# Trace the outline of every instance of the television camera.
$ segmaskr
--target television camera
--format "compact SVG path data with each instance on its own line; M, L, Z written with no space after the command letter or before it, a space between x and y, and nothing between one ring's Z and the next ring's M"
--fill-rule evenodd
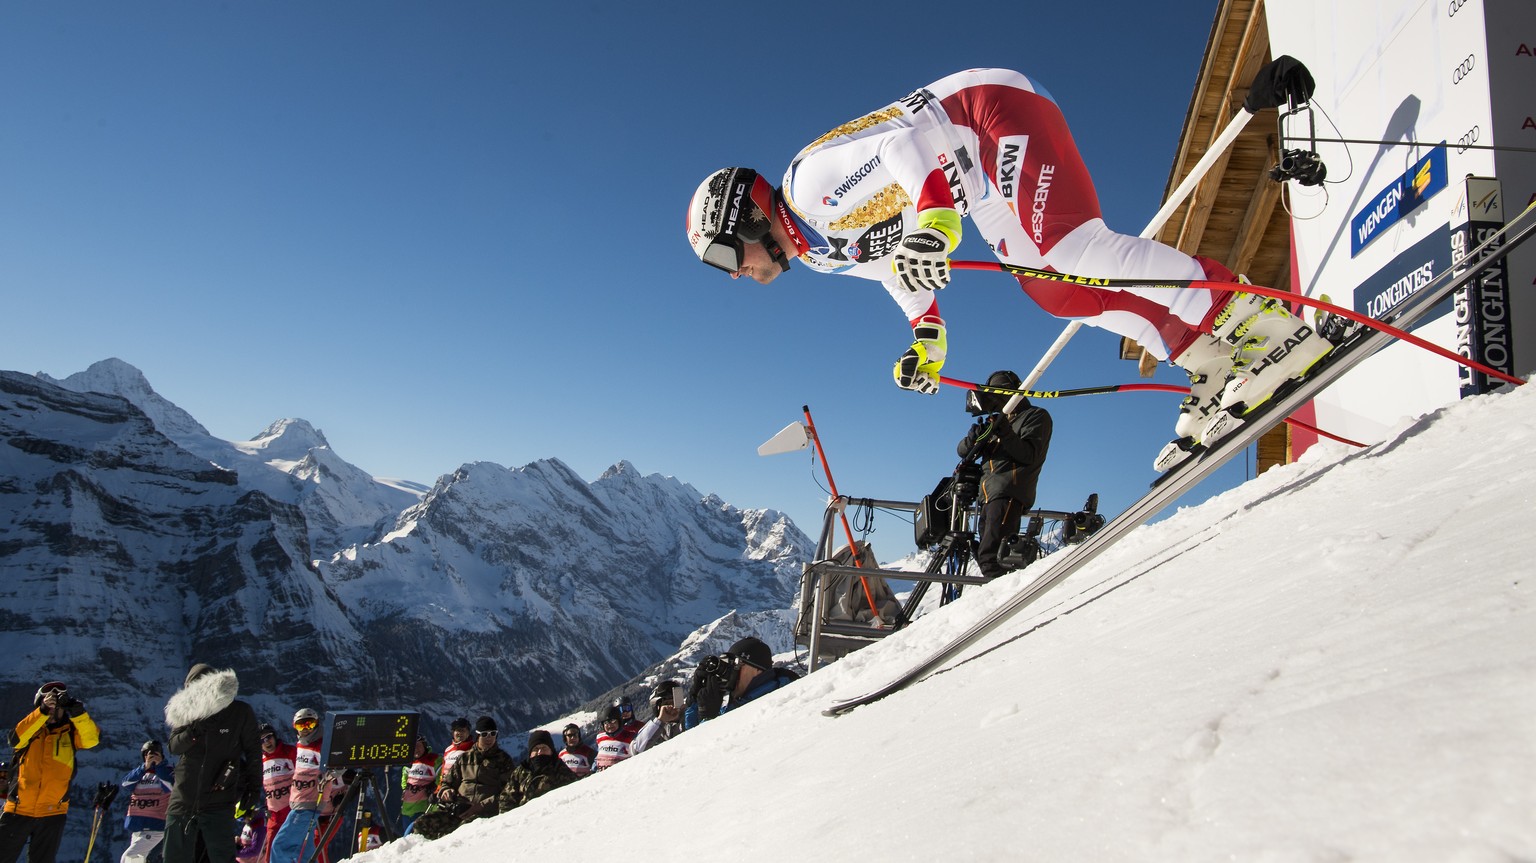
M979 515L978 500L982 473L981 454L973 452L960 461L951 476L942 479L931 494L924 496L917 509L914 524L914 541L919 548L937 550L929 569L939 566L946 572L963 574L974 556L977 541L976 526ZM1079 543L1103 527L1107 520L1098 511L1098 494L1089 494L1083 508L1073 511L1034 509L1020 534L1004 538L999 550L998 561L1008 572L1025 567L1055 548ZM946 586L944 603L960 595L959 585ZM1060 528L1047 534L1045 528L1048 523L1058 524ZM920 596L927 583L920 583L914 591ZM915 602L909 599L908 608L915 607Z

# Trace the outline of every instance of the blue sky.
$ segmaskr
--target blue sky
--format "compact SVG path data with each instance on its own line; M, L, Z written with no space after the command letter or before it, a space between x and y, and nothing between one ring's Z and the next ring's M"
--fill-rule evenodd
M460 2L142 2L6 4L0 12L0 290L5 308L0 368L65 376L112 355L140 367L154 386L222 438L247 439L279 417L303 417L322 429L339 454L374 474L428 482L470 460L518 466L556 456L589 480L622 458L646 473L667 473L738 506L782 509L814 537L825 497L808 453L759 458L754 449L810 405L841 492L885 499L917 499L955 467L954 445L970 424L959 390L928 398L896 389L889 368L911 339L902 314L876 283L795 270L768 288L731 280L697 262L682 236L686 199L710 170L743 163L776 178L800 146L834 126L960 68L1006 65L1040 78L1061 103L1098 187L1110 226L1134 235L1158 208L1217 2L983 3L954 8L898 1L868 8L789 3L771 20L762 5ZM1128 393L1052 401L1057 431L1038 504L1067 509L1097 491L1111 512L1134 500L1154 477L1149 463L1171 432L1178 396ZM949 327L948 375L976 381L1005 366L1026 373L1061 329L1004 275L962 272L940 298ZM1040 384L1061 389L1136 380L1111 335L1085 328ZM1239 464L1206 481L1205 495L1244 478ZM876 550L910 540L900 524L876 532ZM987 257L974 231L956 258ZM1165 367L1156 380L1183 384L1183 374Z

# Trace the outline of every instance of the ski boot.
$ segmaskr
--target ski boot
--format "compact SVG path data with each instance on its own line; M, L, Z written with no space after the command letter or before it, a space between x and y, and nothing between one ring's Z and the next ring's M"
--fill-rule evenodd
M1221 396L1232 374L1231 347L1211 336L1202 334L1197 340L1171 361L1185 370L1190 378L1190 391L1181 404L1175 426L1175 439L1166 445L1154 460L1154 469L1163 472L1187 458L1202 441L1204 428L1215 413L1221 409Z
M1282 385L1293 378L1301 378L1335 346L1320 336L1303 320L1291 314L1279 300L1240 292L1217 317L1212 334L1232 347L1232 377L1222 392L1221 406L1241 417L1267 402Z

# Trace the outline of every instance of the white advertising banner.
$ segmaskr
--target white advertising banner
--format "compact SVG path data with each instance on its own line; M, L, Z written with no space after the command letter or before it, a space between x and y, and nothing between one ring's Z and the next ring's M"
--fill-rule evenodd
M1509 135L1509 145L1536 149L1536 126L1524 131L1519 113L1536 114L1536 62L1521 56L1519 32L1536 44L1536 0L1269 0L1267 11L1273 55L1289 54L1307 65L1316 80L1315 114L1282 118L1283 148L1317 151L1327 168L1326 183L1308 188L1289 182L1284 200L1291 214L1296 267L1292 286L1308 296L1328 295L1331 301L1377 317L1452 267L1452 226L1459 204L1465 221L1465 176L1498 177L1510 201L1525 201L1536 189L1536 153L1500 152L1488 148ZM1454 364L1407 345L1395 344L1361 365L1315 402L1321 428L1358 440L1375 441L1404 418L1421 414L1458 398L1460 376ZM1458 335L1451 301L1414 328L1417 335L1454 349ZM1517 308L1511 339L1526 346L1523 360L1516 346L1515 367L1529 374L1536 359L1536 328L1520 326ZM1536 315L1530 265L1522 270L1517 258L1511 267L1512 295L1524 294L1527 310ZM1507 31L1493 40L1492 28Z

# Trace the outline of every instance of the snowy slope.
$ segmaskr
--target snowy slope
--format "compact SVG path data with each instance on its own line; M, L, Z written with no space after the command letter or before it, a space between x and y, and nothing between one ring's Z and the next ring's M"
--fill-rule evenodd
M1357 453L1331 447L1135 533L954 665L905 692L836 720L818 714L825 705L883 681L984 614L1029 575L1018 572L929 616L902 633L614 769L435 843L412 837L373 853L367 863L499 863L511 847L523 861L624 859L651 841L679 860L1043 860L1504 861L1536 858L1536 605L1530 573L1536 545L1529 526L1536 488L1536 387L1513 393L1470 400L1402 428L1382 444Z

